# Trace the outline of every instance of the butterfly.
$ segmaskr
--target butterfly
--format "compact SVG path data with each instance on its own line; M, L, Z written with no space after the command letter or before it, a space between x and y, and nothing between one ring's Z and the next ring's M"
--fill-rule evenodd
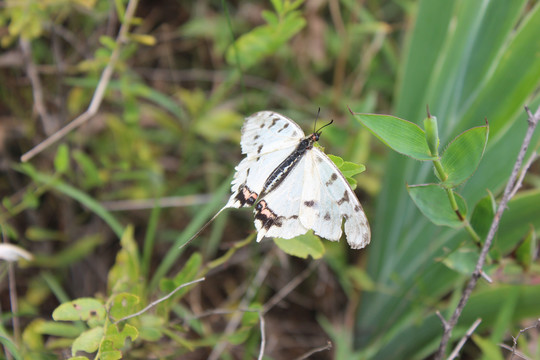
M319 139L322 128L307 136L294 121L280 114L270 111L261 111L247 117L242 128L241 143L242 153L246 155L237 167L231 186L232 194L227 203L216 215L227 208L254 207L255 226L257 230L257 241L261 241L264 237L274 237L288 239L304 234L311 228L316 235L335 242L341 238L343 226L348 244L354 249L364 248L370 241L370 229L367 218L359 201L341 172L327 155L314 145Z

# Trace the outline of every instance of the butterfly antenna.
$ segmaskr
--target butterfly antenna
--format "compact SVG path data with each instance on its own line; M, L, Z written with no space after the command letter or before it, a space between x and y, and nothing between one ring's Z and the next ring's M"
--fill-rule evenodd
M318 111L314 125L314 133L317 132L315 131L318 118L320 114L320 108L319 106Z
M316 133L320 133L322 129L332 124L334 120L332 119L329 123L324 125L316 131Z

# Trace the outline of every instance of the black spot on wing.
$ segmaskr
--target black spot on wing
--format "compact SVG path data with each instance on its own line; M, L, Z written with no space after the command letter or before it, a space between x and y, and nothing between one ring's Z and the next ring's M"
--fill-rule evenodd
M354 210L355 212L359 212L361 209L361 207L357 205L355 205Z
M329 212L326 212L325 216L324 214L324 220L328 221L331 220L331 216L330 216Z
M339 200L337 201L338 205L341 205L346 202L349 202L349 196L347 190L345 190L343 197Z
M253 139L253 140L257 140L260 136L259 135L255 135Z
M310 200L308 201L304 201L304 205L308 207L313 207L315 205L315 201L314 200Z
M268 127L271 128L281 119L278 117L274 117L272 120L272 122L270 126Z
M333 184L335 180L339 179L338 178L338 175L336 173L332 173L331 177L330 178L325 184L327 186L329 186Z
M260 154L263 147L262 143L258 148L257 150L257 154Z
M285 123L283 127L282 128L278 130L278 133L282 131L288 127L289 125L289 123Z

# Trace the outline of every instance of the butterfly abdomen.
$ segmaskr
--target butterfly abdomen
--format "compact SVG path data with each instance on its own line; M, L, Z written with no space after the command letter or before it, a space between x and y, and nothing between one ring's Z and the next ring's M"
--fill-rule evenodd
M295 149L281 164L277 166L274 170L268 177L264 184L261 194L267 194L277 188L296 166L305 154L307 150L312 149L314 141L318 141L311 135L302 140Z

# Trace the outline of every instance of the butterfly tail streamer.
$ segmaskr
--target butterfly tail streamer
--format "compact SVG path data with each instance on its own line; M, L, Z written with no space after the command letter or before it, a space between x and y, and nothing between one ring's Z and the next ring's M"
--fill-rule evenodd
M202 233L224 210L230 207L228 203L227 205L226 205L222 208L205 224L188 240L178 248L181 249L188 245L190 243Z

